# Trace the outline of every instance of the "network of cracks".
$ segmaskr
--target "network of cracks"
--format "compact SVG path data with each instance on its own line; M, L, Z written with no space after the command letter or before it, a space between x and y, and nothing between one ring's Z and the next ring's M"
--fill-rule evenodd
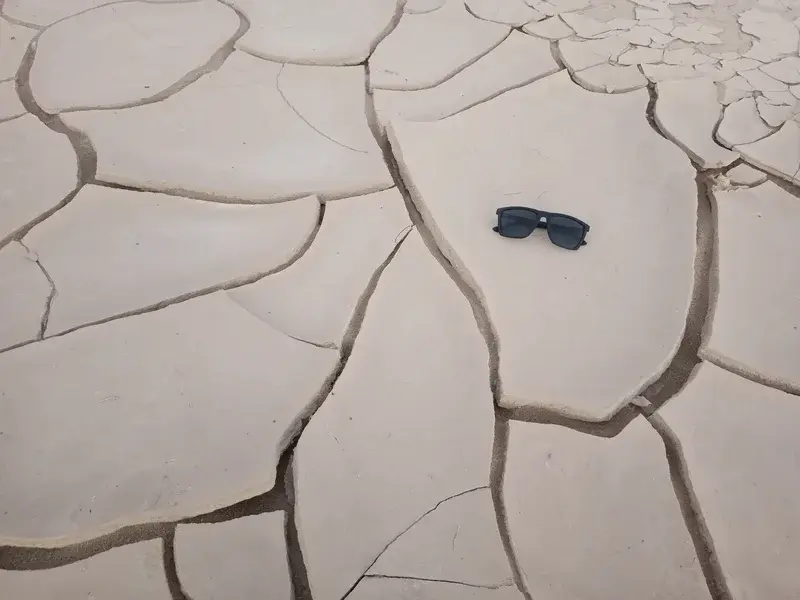
M800 4L783 0L608 0L350 0L346 2L250 0L0 0L0 507L0 591L9 597L127 599L293 598L297 600L434 599L788 598L797 594L800 388L800 277L793 261L800 250ZM502 239L491 231L496 207L520 204L576 215L592 224L587 246L575 253L556 248L537 233L525 241Z

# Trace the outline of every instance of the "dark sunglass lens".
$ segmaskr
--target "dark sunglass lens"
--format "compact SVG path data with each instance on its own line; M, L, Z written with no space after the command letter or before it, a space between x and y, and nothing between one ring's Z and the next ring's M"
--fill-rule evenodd
M540 218L537 213L528 210L520 209L509 209L504 211L499 215L498 228L501 235L512 238L523 238L529 236L536 228Z
M548 218L547 229L549 238L554 244L566 249L575 249L579 247L584 237L584 227L580 222L568 217L554 215Z

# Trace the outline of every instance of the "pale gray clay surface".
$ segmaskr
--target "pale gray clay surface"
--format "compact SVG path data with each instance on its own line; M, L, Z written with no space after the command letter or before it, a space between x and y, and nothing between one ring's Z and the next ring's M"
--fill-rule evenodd
M799 594L800 278L800 1L773 0L0 0L0 600L432 600L795 600ZM589 225L584 245L572 252L549 242L555 227L535 227L526 239L504 238L492 230L503 205L569 214Z

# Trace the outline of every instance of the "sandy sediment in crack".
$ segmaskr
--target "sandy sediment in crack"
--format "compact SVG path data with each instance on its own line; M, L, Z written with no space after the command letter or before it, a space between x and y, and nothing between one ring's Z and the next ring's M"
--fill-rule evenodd
M624 405L606 420L598 421L590 421L565 415L549 408L528 406L515 408L496 408L499 417L508 421L518 421L530 423L554 425L574 430L585 434L607 438L616 437L639 413L635 396L628 404Z
M548 40L550 44L550 51L553 58L556 63L557 63L561 70L567 69L567 65L562 56L560 49L558 45L558 40Z
M46 547L11 545L0 546L0 569L11 570L38 570L54 568L82 560L118 547L167 536L173 532L177 524L205 524L220 523L243 517L278 511L287 511L289 507L285 483L293 443L283 454L278 462L276 479L273 488L263 493L228 506L196 516L174 521L164 521L125 526L107 534L88 540L62 546Z
M298 436L287 452L288 469L285 474L285 487L287 495L288 507L285 514L284 530L287 553L287 561L293 595L293 600L312 600L311 590L304 558L296 524L293 453L300 436Z
M42 30L46 27L38 25L19 20L0 12L0 17L12 24L31 29L38 30Z
M798 185L767 172L767 180L777 185L800 200L800 185ZM800 170L800 165L798 165L798 169Z
M655 116L655 106L658 99L656 85L652 82L648 82L647 89L649 96L649 101L646 110L646 119L651 128L660 136L665 139L668 139L657 123ZM640 64L638 67L643 76L644 74Z
M273 488L261 494L201 515L180 520L177 524L218 524L244 517L257 515L265 513L288 510L289 505L285 483L287 471L290 465L290 456L295 445L291 444L288 448L284 450L278 462L276 470L276 479Z
M732 189L739 188L753 188L764 183L769 179L769 175L765 172L747 163L742 157L733 162L721 175L724 175L727 179L727 181L720 181L718 177L715 180L715 185L718 186L730 185ZM734 181L731 177L731 172L736 170L736 167L741 167L745 169L749 169L764 176L763 180L755 182ZM798 196L797 192L792 195Z
M644 411L653 412L685 387L695 367L701 361L698 355L707 326L713 318L713 306L716 296L716 265L715 250L717 246L716 235L716 213L711 198L711 179L699 171L696 180L698 194L696 238L696 253L694 262L692 294L687 313L685 329L679 345L669 365L659 378L640 393L652 405Z
M81 131L68 127L58 116L47 113L38 105L32 93L30 85L30 74L35 58L38 40L41 35L41 31L32 41L24 57L16 76L17 93L24 108L39 119L46 126L55 132L66 135L73 147L78 159L78 175L79 185L88 182L95 177L97 169L97 156L91 140Z
M177 570L175 554L175 535L176 529L173 525L162 538L162 567L165 572L165 576L170 594L174 600L191 600L182 587Z
M697 173L695 178L697 189L697 216L695 254L693 273L692 293L687 312L686 323L682 337L668 365L662 373L645 387L640 394L648 403L642 410L647 416L651 414L686 386L690 380L695 367L700 362L699 353L707 328L712 321L717 292L717 236L716 211L712 193L713 175L722 169L703 170L689 159ZM655 132L672 143L661 129L655 117L655 106L657 99L657 88L651 81L647 87L650 98L646 110L646 119ZM715 132L722 118L722 110L715 128Z
M70 328L44 338L49 339L62 336L87 327L95 326L128 317L153 312L180 303L220 291L233 289L256 282L263 278L287 269L296 262L309 250L321 227L325 212L325 205L320 203L317 222L309 236L300 248L285 262L267 271L241 277L218 284L176 296L144 307L110 316L102 319ZM16 348L38 342L37 340L17 345ZM237 306L242 307L239 303L234 302Z
M34 227L71 202L86 182L94 178L97 167L97 157L93 145L86 135L79 131L70 128L56 115L51 115L42 110L38 105L33 97L30 87L30 72L35 58L36 46L40 33L31 41L15 77L17 94L25 110L30 113L51 130L67 137L76 155L77 169L77 185L57 204L28 222L10 234L0 241L0 248L12 240L20 240Z
M495 406L495 416L494 437L490 475L490 488L499 534L511 571L514 584L526 600L532 600L532 596L529 590L512 541L508 522L503 490L507 459L509 436L508 420L497 406Z
M773 378L763 376L747 366L729 357L718 352L714 352L704 348L700 353L702 359L718 367L731 372L743 378L758 384L784 392L791 395L800 396L800 386Z
M72 112L96 110L116 110L147 105L162 101L178 93L202 77L219 69L228 57L234 52L236 42L250 29L251 23L244 14L232 4L223 0L216 0L220 3L236 13L240 21L238 29L209 59L206 63L190 71L180 79L165 89L151 96L137 101L97 107L91 106L74 107L60 111L59 114ZM179 0L170 3L184 3L193 2L198 0ZM153 2L153 4L163 4L163 2ZM129 0L121 0L125 3ZM101 7L96 7L91 10Z
M10 544L0 545L0 569L9 570L39 570L53 568L86 559L114 548L162 537L174 526L174 522L160 522L120 527L114 531L88 540L51 547L41 546L26 546Z
M20 117L24 116L24 112L23 114L17 115L11 117L5 118L0 119L0 124L15 120L15 119L19 119ZM3 83L7 81L13 81L13 77L12 80L6 80L0 81L0 83Z
M651 425L662 438L676 497L695 548L712 600L734 600L724 575L700 506L693 489L679 439L658 413L649 416L648 420Z

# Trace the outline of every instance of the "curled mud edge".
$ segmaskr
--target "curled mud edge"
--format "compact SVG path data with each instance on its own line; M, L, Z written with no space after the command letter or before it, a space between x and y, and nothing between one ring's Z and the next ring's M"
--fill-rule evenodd
M87 559L112 549L158 538L165 539L181 524L216 524L243 517L272 512L289 510L286 488L284 484L294 443L292 442L282 453L277 465L274 485L272 489L222 508L215 509L206 513L189 517L131 524L122 526L92 538L70 543L43 545L20 545L8 544L0 546L0 569L20 571L45 570L63 566ZM320 393L326 392L325 383Z

